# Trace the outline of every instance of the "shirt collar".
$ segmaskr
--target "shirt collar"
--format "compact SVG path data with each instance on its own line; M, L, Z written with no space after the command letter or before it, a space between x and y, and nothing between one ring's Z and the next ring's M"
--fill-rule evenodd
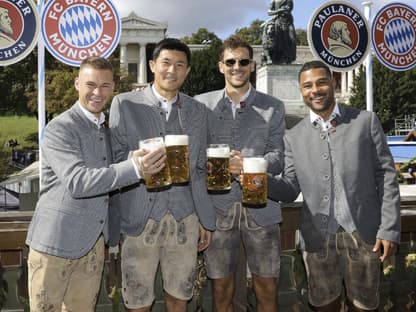
M227 93L226 88L225 91L225 96L228 101L234 105L238 107L240 107L240 103L245 101L249 96L252 89L251 83L250 85L249 83L249 87L246 93L240 98L239 102L233 102L232 100Z
M99 129L101 126L105 121L105 115L102 111L100 114L100 117L98 118L92 113L83 107L79 101L78 104L81 110L87 118L89 120L94 123Z
M170 107L177 101L178 97L178 92L175 97L174 97L170 100L168 100L157 92L154 86L154 84L152 84L152 89L153 93L156 97L160 103L160 104L164 106L168 106Z
M322 123L324 122L322 118L317 114L311 110L309 115L311 124L312 123L318 122ZM341 116L338 104L336 103L332 112L327 122L329 122L338 116Z

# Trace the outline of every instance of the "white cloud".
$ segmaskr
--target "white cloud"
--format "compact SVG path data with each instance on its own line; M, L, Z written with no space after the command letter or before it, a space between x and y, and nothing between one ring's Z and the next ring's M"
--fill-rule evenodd
M234 32L236 28L248 26L254 19L259 18L263 19L267 16L268 0L206 0L204 1L196 0L114 0L114 3L118 9L121 17L126 17L132 10L139 16L152 20L168 23L168 35L175 37L182 37L186 35L190 35L195 32L200 28L206 28L214 33L221 38L226 37Z
M267 16L267 11L271 0L158 0L113 0L122 18L126 16L133 10L137 15L155 21L168 23L168 35L174 37L179 37L188 36L195 32L200 28L206 28L210 31L214 32L217 36L223 39L234 33L235 29L249 26L252 21L256 19L266 20ZM321 5L328 1L324 0L294 0L294 9L293 13L296 28L306 29L310 15ZM416 9L416 0L372 0L373 4L371 7L371 13L373 17L384 5L394 2L399 2L407 4ZM362 0L347 0L351 3L363 11Z

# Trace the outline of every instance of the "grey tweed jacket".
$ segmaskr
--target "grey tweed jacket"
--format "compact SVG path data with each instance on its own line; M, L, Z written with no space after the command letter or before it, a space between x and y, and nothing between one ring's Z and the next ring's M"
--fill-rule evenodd
M55 256L73 259L82 257L92 248L100 235L104 233L106 241L109 237L108 222L109 200L108 192L129 184L137 183L138 179L131 161L126 161L116 164L111 164L111 154L108 130L104 128L98 129L96 125L88 119L77 104L54 119L46 126L41 146L42 154L41 188L38 202L28 232L26 243L35 250Z
M114 156L117 162L128 158L129 151L137 149L139 140L165 135L165 117L150 86L141 91L120 94L113 98L110 113L110 126ZM206 160L207 114L206 108L200 103L185 94L180 93L180 116L183 132L189 136L190 178L190 186L194 208L200 222L206 230L215 230L215 215L211 201L206 190L205 164ZM143 230L152 210L157 192L148 192L143 182L142 182L122 189L115 202L120 214L121 233L133 236L139 235ZM173 191L171 196L176 196Z
M283 170L283 161L284 153L283 137L285 130L285 112L283 103L276 98L258 91L252 88L243 108L237 110L235 120L232 112L231 105L225 97L225 89L217 90L196 96L197 100L205 104L209 110L208 119L208 143L222 143L230 145L232 149L241 151L243 156L264 156L268 162L268 174L277 175ZM266 207L259 209L248 208L248 212L260 226L266 226L276 224L282 221L281 215L280 204L276 201L268 199ZM235 202L241 202L242 191L238 182L233 181L231 192L223 194L212 194L211 198L217 212L225 215Z
M374 244L377 238L400 242L400 195L393 160L380 123L376 115L371 112L363 111L340 105L340 114L337 118L337 126L330 132L331 150L329 148L326 132L322 132L318 124L314 125L310 121L308 116L285 134L285 166L282 178L278 177L269 180L269 194L277 200L289 202L295 200L301 191L303 195L304 203L301 221L301 233L305 243L304 248L308 251L315 251L319 249L327 232L331 196L331 162L335 165L346 194L347 201L357 230L363 239L370 244Z

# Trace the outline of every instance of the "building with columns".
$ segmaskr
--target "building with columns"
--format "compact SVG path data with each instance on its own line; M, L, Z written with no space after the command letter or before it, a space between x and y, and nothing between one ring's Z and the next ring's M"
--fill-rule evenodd
M166 37L168 26L167 22L159 22L139 17L135 12L131 12L127 17L122 18L122 32L120 42L120 56L121 68L123 72L133 77L137 77L137 86L142 86L153 80L153 76L149 68L148 62L151 58L151 55L156 43ZM336 97L342 102L347 103L350 95L350 89L353 84L353 76L357 73L356 69L348 72L335 72L334 76L337 82L336 93ZM297 64L302 64L314 58L308 46L298 46L296 60L292 63ZM253 45L254 55L254 59L259 69L263 49L261 45ZM203 49L207 45L203 44L191 44L190 47L191 51Z
M122 72L127 73L132 76L137 78L138 85L143 85L152 80L153 78L148 66L148 60L151 59L151 55L156 43L165 38L168 25L167 24L146 19L138 16L133 11L126 17L122 18L122 31L119 46L120 44L120 62Z

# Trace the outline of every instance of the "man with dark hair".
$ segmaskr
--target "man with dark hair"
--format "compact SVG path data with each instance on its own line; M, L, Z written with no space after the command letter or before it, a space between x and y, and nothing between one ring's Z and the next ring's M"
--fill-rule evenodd
M265 208L256 209L244 207L241 202L242 194L239 177L242 171L243 157L262 156L268 161L267 172L273 176L279 174L283 168L283 137L285 129L285 115L283 103L275 98L255 90L248 79L255 68L252 47L245 41L237 36L232 36L224 41L219 60L219 69L225 80L225 88L195 97L208 107L208 143L228 144L232 149L230 157L230 170L234 177L230 192L222 194L211 194L217 218L217 228L213 235L211 244L205 252L207 274L213 281L215 311L233 311L232 301L234 290L234 274L237 268L240 242L243 243L247 260L253 279L253 284L257 302L257 311L277 311L277 288L280 269L280 235L279 224L282 220L279 203L268 199Z
M30 312L53 311L78 311L93 312L100 288L104 257L104 242L109 239L108 221L109 217L109 192L130 184L137 183L140 175L148 174L159 170L143 169L137 160L139 156L159 158L162 151L157 151L146 156L140 151L134 151L132 159L116 164L112 164L108 129L104 127L105 117L102 111L111 98L114 86L113 77L113 70L110 62L100 57L89 57L81 63L78 76L75 80L75 87L79 94L79 99L71 108L52 120L45 129L41 145L42 155L41 186L39 198L28 232L26 243L30 246L28 265Z
M379 304L379 292L380 264L395 253L396 247L400 240L400 195L392 156L388 147L380 122L374 113L336 104L334 93L334 81L330 69L321 61L313 61L304 64L299 73L300 91L306 104L310 109L310 114L285 134L285 167L282 175L269 180L269 195L274 199L287 202L294 201L301 191L304 199L300 226L302 251L308 279L309 301L315 311L332 312L341 311L341 300L344 286L349 311L376 311Z
M197 251L205 249L210 242L211 233L215 228L215 216L211 201L206 190L205 171L207 129L206 125L207 111L203 105L179 91L190 70L190 51L187 45L176 39L168 38L157 43L149 65L154 75L154 82L143 90L117 95L113 100L110 113L110 126L112 133L114 154L117 161L128 159L129 151L137 149L139 140L168 135L189 135L189 151L190 179L189 184L179 185L149 191L144 182L121 190L118 205L121 221L122 244L121 249L122 288L124 302L129 311L150 311L154 298L154 285L157 269L160 263L165 293L165 300L168 311L186 311L186 303L192 296L193 283L195 278ZM141 162L144 168L151 168L158 165L158 159Z

